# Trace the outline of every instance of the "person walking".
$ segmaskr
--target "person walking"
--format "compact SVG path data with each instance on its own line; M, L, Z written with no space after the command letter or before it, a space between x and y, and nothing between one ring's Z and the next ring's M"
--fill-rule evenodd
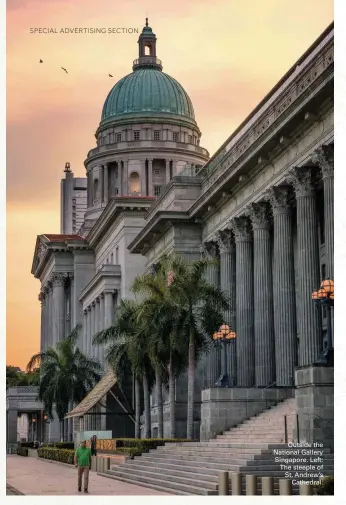
M89 472L91 468L91 453L90 449L86 445L86 440L82 440L80 445L77 449L75 453L74 463L76 468L78 468L78 491L81 492L82 488L82 478L84 473L84 492L88 493Z
M91 456L97 456L97 436L95 435L94 434L90 440L91 454Z

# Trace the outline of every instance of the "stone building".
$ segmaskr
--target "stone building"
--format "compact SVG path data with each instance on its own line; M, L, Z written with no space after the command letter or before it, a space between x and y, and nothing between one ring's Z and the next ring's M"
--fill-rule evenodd
M75 178L73 173L70 168L68 161L65 165L65 179L61 179L61 225L60 234L77 234L84 221L84 217L87 207L87 178Z
M89 355L96 355L103 363L104 349L92 347L91 340L94 333L110 325L118 299L131 297L131 284L136 275L151 269L164 253L175 251L192 260L204 255L217 258L219 263L209 269L209 279L227 292L231 300L231 308L224 321L236 331L236 360L229 349L229 370L235 378L236 385L251 401L257 397L256 390L270 387L280 396L282 388L293 388L296 367L312 366L322 350L326 327L325 315L311 303L311 293L327 275L333 278L333 26L329 27L301 57L209 160L207 151L199 146L201 134L196 122L191 100L180 84L162 71L162 65L156 56L156 38L147 22L139 39L139 58L133 63L133 72L122 79L113 87L104 104L101 121L96 133L97 147L90 151L85 162L88 182L87 206L84 221L77 235L41 235L37 239L32 272L41 282L40 298L42 306L41 349L57 342L79 322L83 325L79 346ZM198 364L195 434L207 439L227 427L221 410L220 392L213 387L220 373L219 352L216 348ZM177 386L178 436L183 436L186 423L186 384L182 378ZM154 433L157 426L155 399L152 395L152 426ZM165 434L168 434L169 412L165 406Z

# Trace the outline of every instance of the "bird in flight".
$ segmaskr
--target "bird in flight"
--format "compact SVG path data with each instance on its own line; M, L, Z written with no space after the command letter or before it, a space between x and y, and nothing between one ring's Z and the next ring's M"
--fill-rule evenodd
M67 70L65 68L61 67L62 71L63 70L68 74Z
M40 59L39 63L43 63L43 61L44 60Z
M109 77L113 77L113 75L109 74Z

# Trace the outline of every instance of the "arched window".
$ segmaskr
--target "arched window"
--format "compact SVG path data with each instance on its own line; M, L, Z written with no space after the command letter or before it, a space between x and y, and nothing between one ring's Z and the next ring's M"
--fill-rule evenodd
M98 179L94 179L94 183L93 187L94 191L93 199L95 202L98 198L99 184L99 183Z
M130 174L129 183L130 194L139 194L140 192L140 182L139 175L137 172L133 172Z

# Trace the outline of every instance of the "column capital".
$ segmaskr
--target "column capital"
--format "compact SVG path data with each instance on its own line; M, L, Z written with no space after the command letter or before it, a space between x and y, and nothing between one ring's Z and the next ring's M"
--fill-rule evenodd
M230 253L235 251L235 243L233 233L229 230L222 230L217 233L217 241L220 252L221 253Z
M96 302L95 301L95 300L91 302L91 306L94 307L95 307Z
M95 299L95 303L100 303L100 296L99 296Z
M218 249L217 247L217 243L214 241L207 241L209 242L204 242L201 247L202 253L203 254L208 258L210 259L214 259L217 258Z
M295 193L296 198L311 196L315 194L315 185L313 175L313 169L310 167L295 167L290 170L287 178L287 182L293 186Z
M265 195L266 198L270 204L272 209L273 215L284 214L290 214L292 210L292 198L291 191L289 186L274 186L267 191Z
M89 308L87 308L83 310L84 315L87 315L88 309Z
M252 224L253 230L262 229L267 229L267 230L271 228L271 218L269 204L266 202L260 202L256 203L251 203L247 208L248 215L250 219Z
M90 305L85 309L89 312L91 312L91 305Z
M313 163L318 165L321 169L323 178L330 177L334 175L334 143L327 145L323 145L314 152L311 159Z
M64 286L65 283L67 278L68 278L66 274L62 273L56 273L52 275L51 281L54 287L59 286Z
M42 305L45 301L45 293L42 291L41 290L38 296L38 299L41 303Z
M252 232L249 218L246 216L240 216L232 219L230 225L234 233L235 238L235 242L252 242Z

